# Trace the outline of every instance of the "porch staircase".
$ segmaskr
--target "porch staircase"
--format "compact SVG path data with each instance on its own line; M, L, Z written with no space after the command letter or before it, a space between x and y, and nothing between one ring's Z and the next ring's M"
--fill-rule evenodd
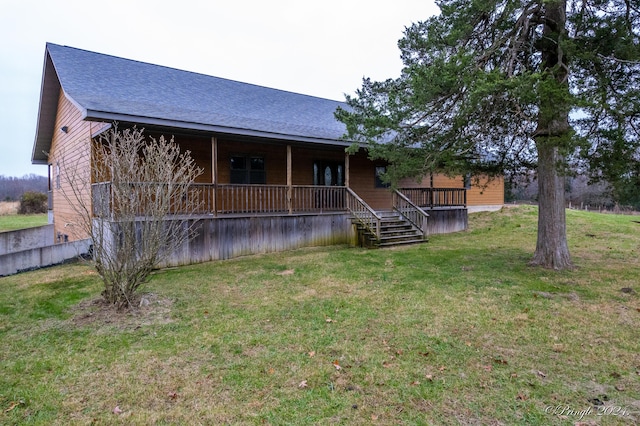
M410 222L405 219L396 211L376 211L381 218L380 225L380 239L378 240L376 236L354 219L353 221L357 227L358 237L360 245L364 247L377 248L387 247L410 244L423 243L427 241L423 236L422 232L415 228Z

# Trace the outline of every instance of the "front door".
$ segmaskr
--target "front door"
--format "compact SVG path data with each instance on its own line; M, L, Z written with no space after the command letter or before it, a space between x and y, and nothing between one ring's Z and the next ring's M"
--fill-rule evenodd
M315 161L313 165L313 181L314 185L322 187L317 189L315 196L316 208L323 210L344 210L344 193L339 189L330 187L344 186L344 163L333 161Z
M344 163L332 161L315 161L313 165L313 181L314 185L325 186L344 186Z

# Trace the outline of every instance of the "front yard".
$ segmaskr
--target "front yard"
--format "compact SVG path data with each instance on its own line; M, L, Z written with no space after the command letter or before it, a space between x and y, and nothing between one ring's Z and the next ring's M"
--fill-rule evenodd
M639 424L640 418L640 225L638 216L620 216L568 211L569 243L577 270L559 273L527 267L535 246L536 210L530 206L470 215L470 232L431 237L430 243L403 248L372 250L337 247L301 250L157 271L146 287L142 308L130 313L113 312L97 302L102 287L91 267L77 263L0 279L0 424L322 424L540 424Z

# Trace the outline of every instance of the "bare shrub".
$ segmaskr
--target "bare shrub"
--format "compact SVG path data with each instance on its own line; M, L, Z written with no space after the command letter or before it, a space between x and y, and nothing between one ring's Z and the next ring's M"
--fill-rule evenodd
M91 141L91 177L80 167L64 167L64 177L68 184L64 186L65 197L75 210L82 228L91 239L93 246L93 262L104 283L103 295L108 302L122 308L131 306L137 291L146 281L151 271L163 260L194 235L187 220L199 207L199 198L191 186L202 171L191 157L189 151L181 152L176 143L163 137L146 139L142 131L135 128L121 131L115 128L100 136L98 140ZM97 182L92 188L86 188L89 181ZM180 216L172 215L179 210Z

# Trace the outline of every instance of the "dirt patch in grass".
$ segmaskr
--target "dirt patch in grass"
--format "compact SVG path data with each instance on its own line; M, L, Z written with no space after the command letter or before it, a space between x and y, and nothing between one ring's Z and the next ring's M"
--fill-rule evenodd
M72 309L73 315L70 321L76 326L81 327L100 328L104 327L122 329L135 329L145 326L171 323L173 320L171 316L173 301L153 293L138 295L133 307L125 310L119 310L113 305L109 304L102 298L93 299L82 302Z

